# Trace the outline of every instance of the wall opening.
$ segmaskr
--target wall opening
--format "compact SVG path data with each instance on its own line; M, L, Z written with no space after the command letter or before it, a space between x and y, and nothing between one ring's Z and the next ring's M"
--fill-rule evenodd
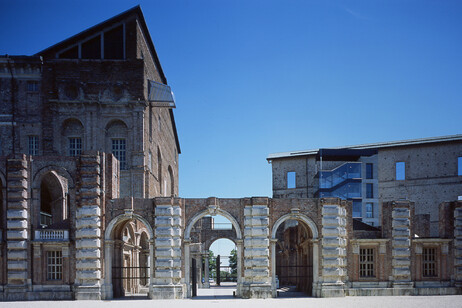
M63 186L62 178L53 172L48 172L42 179L40 187L40 210L37 225L42 228L61 229L68 229L69 227L67 203L67 198L65 198L67 192Z
M297 220L289 219L280 224L276 232L276 238L277 240L275 252L276 256L276 283L279 297L312 296L313 272L313 247L312 240L313 236L309 227L304 223Z
M149 233L145 224L139 220L135 218L120 223L114 228L113 235L114 240L112 258L112 276L113 298L147 298L149 293L150 273L150 264Z
M216 215L212 216L204 213L194 224L190 229L190 236L191 242L188 248L189 261L187 271L185 275L188 277L188 295L192 297L207 298L214 294L211 298L215 298L216 294L220 294L220 298L232 298L234 293L239 296L237 289L240 279L241 250L236 246L236 242L240 237L240 232L236 231L235 226L229 219L221 215Z

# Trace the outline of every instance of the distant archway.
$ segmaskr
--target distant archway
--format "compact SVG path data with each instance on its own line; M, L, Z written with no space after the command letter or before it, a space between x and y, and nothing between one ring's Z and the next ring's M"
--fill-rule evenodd
M236 296L240 297L240 292L242 276L242 259L243 245L241 229L236 219L229 213L219 208L216 208L212 210L209 209L201 211L192 217L187 224L185 230L185 281L187 288L187 297L193 297L192 281L193 265L202 259L196 257L198 253L207 253L209 252L204 250L204 245L209 247L211 243L206 244L207 240L197 243L193 243L191 237L192 231L197 222L207 216L215 217L217 216L221 216L227 219L232 226L232 229L236 232L232 240L236 243L237 259L237 275ZM208 270L208 254L205 258L204 268ZM208 281L204 281L207 288ZM208 273L204 275L208 278Z
M126 214L118 216L112 220L108 225L105 232L105 277L103 291L103 298L108 299L119 297L144 295L151 298L152 292L150 280L153 275L153 247L152 243L153 235L153 231L149 223L141 216L128 211Z
M277 296L277 284L281 289L280 295L287 291L285 294L297 294L293 292L302 292L310 296L312 295L313 283L317 281L318 273L318 230L316 225L311 219L297 211L292 211L294 212L281 216L275 223L272 229L271 238L272 271L273 291L273 296Z

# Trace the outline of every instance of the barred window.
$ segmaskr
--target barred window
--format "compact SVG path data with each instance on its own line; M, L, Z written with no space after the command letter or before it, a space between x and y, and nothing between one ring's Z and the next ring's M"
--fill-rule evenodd
M126 162L126 140L124 139L112 139L112 154L119 160L120 164L120 168L121 170L125 170L127 169Z
M29 155L38 155L39 144L38 143L38 136L34 135L30 136L28 136L28 149Z
M436 248L423 248L422 255L423 276L426 277L435 277L437 276L436 263Z
M372 248L361 248L360 250L359 259L360 257L359 267L360 273L360 277L375 277L374 268L374 249Z
M82 145L82 141L80 137L72 137L70 138L69 139L69 155L74 157L77 156L81 155Z
M47 280L61 280L62 278L62 251L47 251Z

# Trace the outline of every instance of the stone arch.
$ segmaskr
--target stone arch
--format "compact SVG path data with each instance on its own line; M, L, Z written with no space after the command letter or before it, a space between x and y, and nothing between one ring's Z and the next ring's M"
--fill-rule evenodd
M240 297L241 295L242 276L243 250L243 246L242 233L241 228L237 220L228 212L219 208L208 208L210 209L203 210L195 214L189 221L186 225L184 236L184 244L185 276L185 282L187 290L187 297L192 297L192 291L190 281L190 241L191 233L192 229L197 222L202 218L208 215L217 216L215 215L220 215L228 219L231 223L235 231L236 235L235 239L232 241L236 243L237 257L237 274L238 272L237 283L236 296ZM206 259L206 268L208 268L208 262Z
M317 226L316 225L313 220L305 215L298 213L289 213L282 216L275 222L273 226L271 235L271 239L276 239L276 234L277 230L281 224L287 220L296 220L304 222L310 229L312 233L313 237L313 239L318 239L319 235Z
M62 148L62 152L64 155L75 156L80 156L83 147L84 137L84 127L82 123L79 119L73 118L69 118L64 120L61 126L61 134L63 138L61 143Z
M68 228L67 224L61 224L69 220L69 207L68 200L69 188L74 183L67 172L62 168L52 166L48 166L38 171L35 175L32 187L37 195L38 194L37 202L33 205L32 214L34 225L38 226L50 226L54 225L54 228Z
M319 234L318 227L312 219L296 210L293 209L292 212L279 217L273 225L271 233L271 262L272 284L273 297L276 297L277 290L276 285L276 260L277 256L276 247L282 247L277 238L277 232L280 226L286 221L291 220L302 222L301 226L306 232L311 233L310 248L309 246L310 251L307 261L309 266L311 266L312 276L305 278L307 279L303 282L304 288L307 292L311 292L318 280L319 273L318 272L319 262L318 258L319 252L318 242L319 238ZM297 266L299 261L297 261L296 267Z
M185 239L189 239L191 231L196 222L203 217L209 215L220 215L228 219L236 230L236 237L237 241L242 239L242 234L240 226L236 219L228 212L223 210L219 208L217 208L214 213L211 213L210 210L204 210L198 213L191 218L185 229L185 236L184 234Z
M148 252L147 261L149 269L146 268L149 279L143 282L149 285L148 296L152 298L152 291L151 280L153 276L154 269L153 258L153 241L154 235L152 227L148 221L143 217L128 210L127 212L112 219L107 225L104 233L105 261L105 271L103 291L103 299L112 299L114 296L114 287L118 287L113 285L112 272L114 257L115 257L114 253L115 247L118 243L116 243L123 229L133 221L136 220L140 221L145 227L143 229L138 239L133 232L133 237L135 240L134 244L136 245L141 244L142 237L145 236L145 243L147 242L147 248Z

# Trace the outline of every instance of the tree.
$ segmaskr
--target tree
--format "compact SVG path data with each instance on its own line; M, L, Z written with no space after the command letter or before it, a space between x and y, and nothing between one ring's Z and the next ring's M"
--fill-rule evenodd
M237 253L236 249L233 249L230 253L229 262L229 266L231 270L231 276L236 276L237 274Z
M209 264L209 273L210 277L216 277L216 257L214 255L213 251L209 250L208 258Z

